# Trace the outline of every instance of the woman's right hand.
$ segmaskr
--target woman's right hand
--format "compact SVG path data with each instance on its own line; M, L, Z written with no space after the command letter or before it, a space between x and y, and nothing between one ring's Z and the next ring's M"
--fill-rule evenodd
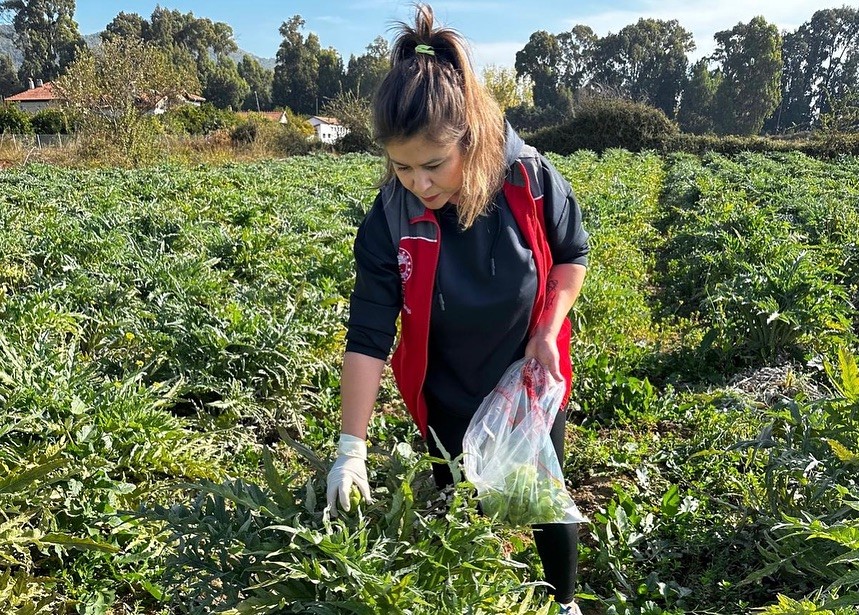
M357 488L364 500L371 504L372 500L366 469L366 462L367 452L365 440L349 434L341 433L338 448L338 456L327 476L327 505L333 518L337 516L337 499L345 512L351 511L350 496L353 484Z

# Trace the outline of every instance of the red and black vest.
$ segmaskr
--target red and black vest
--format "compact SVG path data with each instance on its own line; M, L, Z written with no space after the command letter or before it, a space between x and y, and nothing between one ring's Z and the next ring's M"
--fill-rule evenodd
M428 362L428 344L434 282L440 249L440 229L432 210L428 209L411 193L393 180L383 191L384 211L394 245L398 246L398 262L402 283L403 304L400 314L400 339L392 358L391 363L396 382L408 410L415 421L423 438L427 435L427 406L423 391ZM503 193L524 239L532 251L538 279L537 291L529 325L530 336L544 308L548 276L553 264L550 248L546 237L543 207L542 169L539 156L534 148L526 145L510 168L503 187ZM570 356L571 322L566 318L557 339L561 371L567 385L562 407L567 403L572 381L572 368Z

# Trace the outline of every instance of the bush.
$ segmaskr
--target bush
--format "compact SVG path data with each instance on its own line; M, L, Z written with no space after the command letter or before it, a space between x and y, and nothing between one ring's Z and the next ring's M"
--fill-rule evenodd
M381 155L381 149L372 137L368 133L362 132L354 132L350 131L336 142L335 147L338 152L345 153L361 153L365 152L377 155Z
M231 141L234 146L244 146L252 144L256 141L258 130L258 123L249 119L240 122L234 126L230 133L230 137Z
M280 156L307 154L311 148L308 132L313 133L311 126L298 117L288 113L288 123L282 124L270 121L263 116L252 114L245 120L237 124L230 132L230 141L234 147L252 147L256 150L269 154Z
M328 116L336 118L348 131L346 135L337 140L334 147L338 151L342 153L354 153L367 152L378 155L382 152L373 137L372 122L372 110L370 100L356 95L350 92L338 94L325 105L323 113Z
M168 132L193 135L206 135L221 129L229 128L235 125L237 120L235 113L217 108L209 103L205 103L200 106L182 105L171 109L160 117Z
M682 134L672 135L662 142L661 149L664 153L683 152L701 155L712 153L734 155L746 152L801 152L812 157L822 159L830 159L848 155L859 155L859 134L845 133L828 133L821 136L810 134L805 138L779 138L759 136L725 136Z
M678 133L678 128L662 111L644 104L621 99L591 98L576 108L575 116L572 120L558 126L540 130L531 137L530 143L540 150L566 155L581 149L592 150L599 153L612 148L620 148L635 152L658 148L666 138Z
M505 114L506 118L514 129L521 132L530 133L556 126L570 119L572 111L554 107L536 107L527 103L506 109Z
M52 108L47 108L40 111L33 116L31 122L33 131L38 134L68 134L72 132L71 123L66 112L60 109Z
M15 105L6 104L0 106L0 133L21 134L32 134L33 130L29 115L21 110Z

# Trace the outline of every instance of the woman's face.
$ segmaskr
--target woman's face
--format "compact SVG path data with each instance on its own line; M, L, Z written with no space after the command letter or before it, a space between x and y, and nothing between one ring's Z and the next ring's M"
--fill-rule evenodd
M438 145L421 134L413 137L388 143L385 148L397 177L404 187L417 196L428 209L441 209L447 202L457 203L463 180L463 155L457 142L447 145Z

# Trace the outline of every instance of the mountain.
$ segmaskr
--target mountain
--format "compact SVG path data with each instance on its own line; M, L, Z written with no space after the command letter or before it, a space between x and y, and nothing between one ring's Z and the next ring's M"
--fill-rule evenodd
M13 42L14 30L11 25L4 24L0 24L0 54L7 54L12 57L13 65L17 68L20 64L23 58L21 52L15 46ZM230 55L231 58L238 63L244 55L248 55L257 60L264 68L273 69L276 62L275 58L263 58L240 49ZM99 33L83 35L84 40L90 48L97 45L101 42Z
M0 55L6 54L12 57L13 65L17 68L20 64L22 60L22 55L13 43L14 28L10 25L4 24L0 24Z

